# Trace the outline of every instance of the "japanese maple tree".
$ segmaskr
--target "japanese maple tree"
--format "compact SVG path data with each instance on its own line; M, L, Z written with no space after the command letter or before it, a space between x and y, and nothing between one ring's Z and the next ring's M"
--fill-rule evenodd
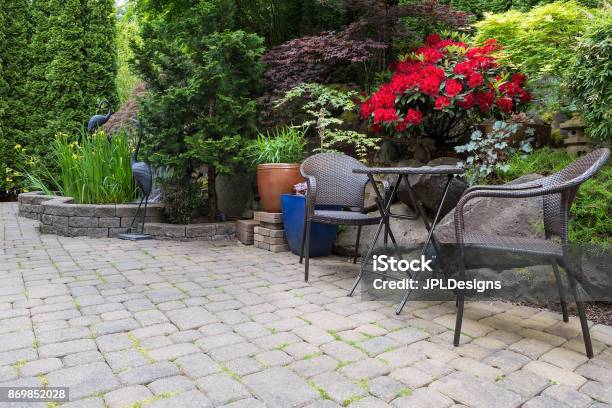
M402 137L425 136L441 142L466 136L472 125L486 118L503 118L524 108L531 101L531 96L523 87L526 77L519 73L512 73L497 62L493 54L499 47L493 38L480 47L470 47L463 42L451 39L441 39L438 34L428 35L424 45L410 53L403 56L394 65L394 73L390 81L384 84L361 104L360 112L362 119L369 120L372 132Z

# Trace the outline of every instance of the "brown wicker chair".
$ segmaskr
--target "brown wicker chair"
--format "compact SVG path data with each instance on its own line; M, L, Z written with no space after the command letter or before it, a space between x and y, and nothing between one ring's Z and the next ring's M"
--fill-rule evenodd
M527 183L508 185L475 186L468 189L457 204L454 216L456 239L460 251L459 278L464 280L466 264L465 248L491 249L542 256L551 261L559 289L564 322L568 322L568 314L557 264L562 264L567 273L568 281L576 301L587 357L593 357L593 351L583 302L578 300L576 288L576 276L580 276L580 266L572 263L569 258L568 219L572 202L581 184L596 174L609 158L611 152L606 148L602 148L585 155L558 173ZM518 198L542 196L545 233L545 239L530 239L503 237L473 233L465 231L464 216L464 207L470 200L479 197ZM454 339L454 345L459 346L465 296L465 292L459 291L457 298L457 312ZM550 240L553 235L561 238L561 244Z
M349 156L337 153L319 153L309 157L302 163L300 170L307 183L307 203L305 213L305 225L302 238L300 256L300 264L305 256L305 282L309 277L310 227L312 222L340 225L352 225L358 227L354 258L353 262L356 263L362 225L378 225L382 219L379 214L368 214L377 208L378 204L365 208L364 204L365 188L368 181L368 176L364 174L355 174L351 171L356 168L366 168L364 164ZM321 210L314 208L319 205L339 206L346 210ZM386 197L389 190L389 183L381 182L384 187Z

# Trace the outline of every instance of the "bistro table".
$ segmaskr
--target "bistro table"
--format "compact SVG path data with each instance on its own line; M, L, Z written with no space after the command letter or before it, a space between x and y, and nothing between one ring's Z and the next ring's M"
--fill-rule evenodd
M360 168L352 169L353 173L367 175L376 195L376 203L381 215L381 219L366 256L362 260L361 270L352 287L349 296L353 294L357 286L365 274L366 267L381 233L383 226L386 226L384 239L386 247L387 241L387 234L391 239L398 257L401 257L399 249L389 223L390 218L414 220L421 217L428 233L427 238L421 250L421 255L425 254L431 241L434 245L435 250L438 246L433 233L440 216L452 179L456 176L464 173L464 169L451 166L438 166L434 167L424 166L422 167L409 167L387 168L380 167ZM447 177L442 196L434 215L433 219L429 223L421 202L417 200L408 180L409 175L446 175ZM406 190L415 210L413 214L395 214L391 212L390 207L397 195L399 187L403 180L406 185ZM390 192L390 197L383 198L373 175L397 175L397 179ZM407 289L401 302L396 312L399 316L408 299L411 290ZM372 273L382 275L380 272L372 271Z

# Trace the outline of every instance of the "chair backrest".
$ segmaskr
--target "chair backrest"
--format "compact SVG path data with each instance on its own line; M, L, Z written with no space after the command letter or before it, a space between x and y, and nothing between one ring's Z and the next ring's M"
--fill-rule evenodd
M337 205L345 207L357 207L362 208L364 203L364 189L369 176L362 174L353 174L352 169L366 167L364 164L349 156L338 153L320 153L311 156L304 160L300 168L301 173L304 177L309 176L314 177L316 182L316 205Z
M571 206L580 185L597 173L606 162L610 155L610 150L606 148L602 148L593 151L583 156L559 172L542 179L543 186L547 188L558 188L562 191L558 193L547 195L543 197L543 205L544 225L547 236L553 235L560 235L567 244L567 237L568 227L567 223Z

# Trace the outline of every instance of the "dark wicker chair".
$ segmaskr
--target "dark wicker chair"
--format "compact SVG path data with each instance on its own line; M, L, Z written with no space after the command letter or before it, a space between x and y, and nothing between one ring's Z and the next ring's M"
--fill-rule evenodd
M580 266L570 261L569 252L568 227L569 212L573 200L581 184L593 176L603 166L610 156L610 149L602 148L585 155L558 173L527 183L508 185L475 186L468 189L457 204L454 216L456 239L460 251L459 278L464 280L466 264L465 253L467 248L490 249L542 256L552 264L560 294L563 320L568 322L568 314L558 267L559 262L566 270L570 287L576 301L587 357L593 357L593 351L583 302L578 300L576 288L576 277L581 275ZM529 239L504 237L480 234L465 231L464 216L464 207L470 200L479 197L518 198L543 196L543 211L545 234L545 239ZM457 297L457 313L454 340L454 345L459 346L465 296L461 290ZM561 243L550 240L554 236L560 237Z
M364 202L365 188L368 181L368 176L364 174L355 174L351 171L356 168L365 168L365 165L352 157L337 153L319 153L309 157L302 163L300 170L307 183L307 203L305 211L305 225L302 238L300 256L300 264L305 256L305 281L308 281L309 274L310 228L312 222L328 224L357 226L358 229L353 262L356 264L362 225L378 225L382 217L378 214L368 214L376 209L377 205L364 208ZM321 205L341 207L345 210L319 210L314 207ZM389 189L389 184L382 181L385 191L385 197Z

